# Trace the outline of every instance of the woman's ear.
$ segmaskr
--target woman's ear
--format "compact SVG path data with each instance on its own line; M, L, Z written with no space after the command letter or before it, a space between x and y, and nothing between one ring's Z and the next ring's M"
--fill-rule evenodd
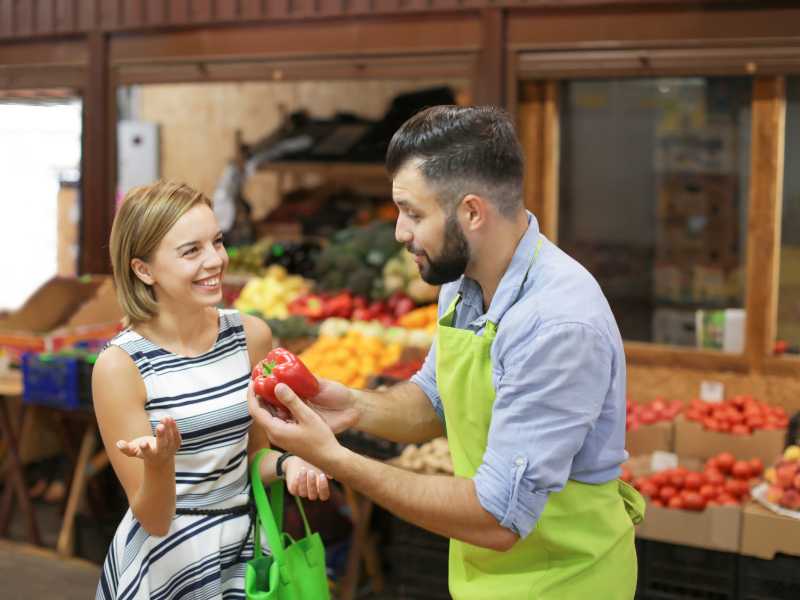
M136 276L144 283L147 285L152 285L155 283L155 279L153 278L149 264L138 258L133 258L130 264L131 268Z

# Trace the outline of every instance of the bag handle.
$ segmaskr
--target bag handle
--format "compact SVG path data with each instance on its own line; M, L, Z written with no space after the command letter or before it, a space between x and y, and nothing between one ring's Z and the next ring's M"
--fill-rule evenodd
M262 551L260 543L260 524L264 523L271 552L277 561L282 561L285 548L282 535L284 506L284 488L283 481L277 480L270 485L270 496L269 501L261 478L260 465L262 459L272 450L268 449L261 449L256 454L252 462L250 475L256 508L256 517L254 521L254 558L262 557ZM297 506L302 519L306 536L311 536L312 532L300 498L294 495Z
M283 484L282 480L277 480L270 485L271 503L267 498L261 475L260 466L262 459L272 450L264 448L258 451L252 461L250 471L250 477L256 508L256 515L254 521L254 559L263 556L260 541L260 527L263 522L271 551L276 560L282 560L284 547L281 541L281 533L283 518Z

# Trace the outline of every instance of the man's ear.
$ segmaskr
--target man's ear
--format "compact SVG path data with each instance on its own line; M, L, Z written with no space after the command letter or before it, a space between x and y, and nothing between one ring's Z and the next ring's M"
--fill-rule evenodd
M465 231L474 231L485 225L487 221L489 207L487 199L475 194L467 194L462 200L458 208L459 216L461 224Z
M138 258L133 258L130 264L131 268L136 276L144 283L147 285L153 285L155 282L149 264Z

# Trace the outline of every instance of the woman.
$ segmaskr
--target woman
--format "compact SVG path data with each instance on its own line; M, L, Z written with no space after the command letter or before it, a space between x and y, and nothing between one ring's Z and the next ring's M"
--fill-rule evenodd
M117 295L128 325L101 354L94 368L92 385L96 415L105 448L130 504L108 551L96 598L111 599L244 598L244 563L252 554L248 505L248 458L269 443L261 428L251 426L246 393L252 367L271 350L271 331L262 320L230 310L219 310L222 277L229 260L209 199L184 184L161 182L129 191L115 218L110 239L110 250ZM326 475L297 457L270 452L262 462L261 476L267 484L285 471L290 493L313 499L328 499L329 491Z

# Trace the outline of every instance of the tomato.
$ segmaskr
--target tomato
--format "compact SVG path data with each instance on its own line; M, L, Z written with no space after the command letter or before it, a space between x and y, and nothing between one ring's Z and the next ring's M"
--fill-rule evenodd
M745 423L745 416L741 413L737 412L733 412L728 415L728 419L732 425L739 425Z
M660 489L659 494L660 499L665 502L669 502L672 498L676 496L678 492L674 487L668 485Z
M650 502L650 503L651 506L655 507L659 507L663 508L664 507L664 503L661 501L657 499L655 499Z
M706 484L701 487L699 491L700 495L704 497L707 501L717 497L717 490L712 484Z
M718 463L716 457L712 457L707 460L705 464L705 469L708 470L710 469L715 470L719 470Z
M700 411L692 408L687 410L685 414L687 420L696 421L700 421L704 418L704 414Z
M734 505L738 506L739 502L736 498L727 493L723 493L718 496L717 501L721 506L730 505Z
M679 472L674 472L669 479L670 484L674 487L679 490L684 487L685 483L686 476Z
M702 422L705 430L712 431L719 431L720 427L718 420L714 418L710 417L705 417Z
M658 397L650 403L649 408L653 411L659 416L663 415L664 412L667 407L667 405L663 398Z
M648 425L656 423L658 420L658 415L652 410L648 408L644 408L639 415L639 419L642 424Z
M672 509L684 509L683 499L679 496L675 496L670 499L668 503L668 507Z
M657 486L650 481L645 481L641 486L640 490L639 490L642 495L649 498L654 499L658 496L659 490Z
M731 434L735 435L746 436L750 435L751 431L749 426L744 424L736 424L731 426Z
M668 480L668 474L662 471L654 474L650 477L650 481L656 486L660 488L666 484Z
M723 452L717 456L717 464L721 472L726 473L730 472L736 460L732 453L727 452Z
M742 460L737 460L732 467L731 474L736 478L742 480L748 480L752 476L750 467L749 462Z
M747 417L745 423L751 430L762 429L764 426L765 422L762 416L758 415L757 416Z
M696 492L687 490L683 492L682 497L684 508L688 510L701 511L705 508L706 500L702 495Z
M709 469L705 471L706 480L713 485L723 485L725 480L724 475L720 471L713 469Z
M685 488L689 490L699 490L703 486L705 478L701 473L690 472L686 475L685 482Z
M751 477L759 477L762 473L764 468L762 461L758 458L754 458L749 461L749 465L751 473Z

